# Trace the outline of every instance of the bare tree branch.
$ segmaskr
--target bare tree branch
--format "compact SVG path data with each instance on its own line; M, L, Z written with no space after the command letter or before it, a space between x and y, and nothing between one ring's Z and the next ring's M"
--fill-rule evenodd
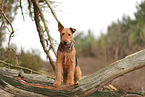
M5 61L0 60L0 63L5 64L3 65L7 66L11 68L18 69L20 70L21 69L26 72L28 73L28 72L32 74L32 73L35 74L42 74L40 72L36 71L33 70L25 67L13 65L13 64L5 62ZM54 79L53 77L46 75L48 77ZM44 74L43 73L43 75L44 75Z
M52 39L50 35L50 32L48 28L47 23L44 17L43 12L41 8L38 3L37 1L36 4L36 5L39 10L40 16L43 23L48 36L49 42L50 40L50 45L56 57L56 52Z
M12 32L10 34L8 44L8 48L10 48L10 44L11 38L12 37L14 33L14 29L11 23L5 14L3 10L3 6L4 4L3 5L2 3L2 8L0 8L1 12L1 13L5 19L6 19L10 26L12 30ZM4 0L3 1L3 3L4 3Z
M79 85L73 84L75 85L62 85L59 87L53 87L52 85L54 81L51 79L49 79L44 76L39 76L39 80L38 77L36 75L32 75L24 74L24 78L20 78L12 77L17 72L12 72L12 70L10 70L0 69L0 78L1 78L7 83L17 88L19 88L26 91L33 92L38 94L42 94L46 96L51 96L58 97L56 96L63 97L68 97L72 96L79 97L83 97L87 96L97 90L98 90L105 85L114 79L125 74L140 68L145 67L145 49L128 56L123 59L119 60L104 68L84 78L79 81L80 84ZM36 83L38 84L33 84ZM99 96L102 97L104 96Z
M23 20L25 20L24 13L23 12L22 1L23 0L20 0L20 5L21 13L23 17Z
M8 29L8 30L10 33L8 44L8 50L7 51L11 50L15 52L16 62L17 66L18 64L18 60L16 52L12 47L11 49L10 45L11 39L14 33L15 32L11 22L10 21L5 14L3 10L4 4L4 0L2 2L2 7L0 8L3 20L4 24L4 26ZM5 19L7 21L10 26L12 31L10 31L8 27L6 27L6 23L5 25Z
M52 8L50 1L49 3L49 0L45 0L46 4L47 4L51 11L51 12L55 18L57 22L60 22L57 16L56 15L55 11L53 10L53 6Z
M50 63L53 68L54 72L55 70L55 65L52 59L52 58L49 53L46 47L44 35L40 22L39 13L42 14L39 12L41 12L38 7L39 7L38 2L37 2L34 0L32 0L32 1L34 8L34 17L37 28L38 34L39 32L40 41L44 51L49 59ZM53 47L53 43L51 46ZM45 27L47 27L46 25ZM45 21L45 23L46 23L46 22ZM53 50L54 50L54 49L53 48Z

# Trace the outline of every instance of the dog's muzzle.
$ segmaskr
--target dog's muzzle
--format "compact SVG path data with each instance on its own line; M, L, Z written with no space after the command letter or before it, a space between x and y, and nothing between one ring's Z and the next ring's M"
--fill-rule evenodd
M67 45L67 41L64 41L64 45Z

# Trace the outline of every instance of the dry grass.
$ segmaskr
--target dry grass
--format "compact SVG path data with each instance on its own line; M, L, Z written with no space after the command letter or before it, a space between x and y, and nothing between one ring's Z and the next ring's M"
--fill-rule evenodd
M142 68L134 71L133 71L123 76L116 79L111 82L113 85L117 86L117 88L118 88L125 91L127 90L128 91L138 92L141 88L145 90L145 67Z

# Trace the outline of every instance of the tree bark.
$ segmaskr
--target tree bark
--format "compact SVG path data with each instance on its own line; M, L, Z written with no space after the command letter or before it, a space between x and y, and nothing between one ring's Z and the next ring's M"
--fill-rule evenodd
M20 75L18 78L19 71L5 68L0 68L0 88L6 91L7 92L18 95L18 91L20 96L20 94L26 95L25 94L26 92L29 97L32 94L37 96L40 97L43 95L46 96L55 96L53 97L61 96L65 97L76 96L83 97L91 94L99 89L105 85L109 82L116 78L134 70L141 68L145 66L145 49L128 56L123 59L119 60L100 70L84 78L79 81L80 84L78 85L62 85L59 87L53 87L52 85L54 81L54 79L52 78L48 78L48 77L44 75L34 74L21 74L23 75L23 79ZM102 92L97 92L96 95L98 95ZM102 94L104 94L103 91Z
M48 59L49 57L49 61L54 71L55 71L55 65L51 56L50 57L50 53L49 50L45 47L47 46L45 42L44 33L42 27L40 23L40 17L39 19L40 15L42 18L42 22L44 22L45 29L47 32L49 39L50 43L50 47L52 48L55 55L56 55L56 52L51 38L50 37L48 29L47 24L42 12L41 7L40 9L39 4L37 0L31 0L33 4L34 8L34 17L37 29L39 35L40 41L41 44L43 49L47 56Z

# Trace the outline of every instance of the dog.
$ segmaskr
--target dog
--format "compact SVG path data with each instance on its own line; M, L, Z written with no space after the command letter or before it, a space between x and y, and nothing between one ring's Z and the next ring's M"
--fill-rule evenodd
M56 75L54 84L53 85L53 86L57 86L56 87L61 85L62 72L63 70L63 83L67 85L71 85L75 83L76 84L78 84L78 80L80 80L82 75L82 73L80 69L79 65L77 65L77 60L76 53L73 43L73 34L76 30L76 29L69 27L71 28L64 28L64 27L59 21L58 26L58 30L60 33L61 41L58 47L57 52L57 57L55 71Z

